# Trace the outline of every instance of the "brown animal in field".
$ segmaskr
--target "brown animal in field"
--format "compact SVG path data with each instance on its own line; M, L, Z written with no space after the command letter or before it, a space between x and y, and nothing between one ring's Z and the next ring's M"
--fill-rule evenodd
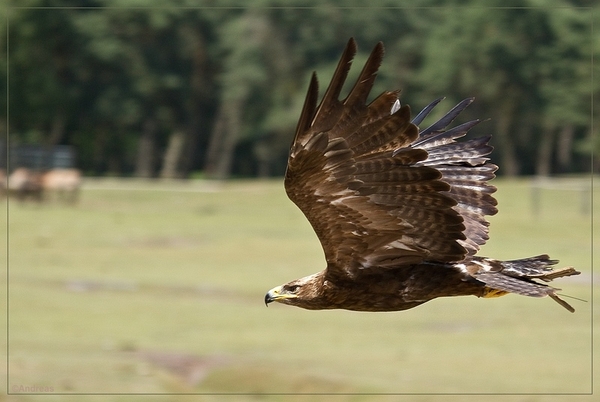
M15 195L20 201L24 201L28 198L37 201L42 201L42 178L40 173L30 169L21 167L16 169L9 175L7 183L7 193L10 195Z
M77 169L62 169L53 169L44 173L42 177L42 185L44 193L47 198L54 194L63 201L73 203L77 201L79 189L81 185L81 172Z

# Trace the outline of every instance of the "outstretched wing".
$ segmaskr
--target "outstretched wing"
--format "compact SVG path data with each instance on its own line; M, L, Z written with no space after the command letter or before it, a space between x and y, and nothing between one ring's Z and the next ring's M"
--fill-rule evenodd
M351 274L357 269L392 267L424 261L460 261L469 253L474 253L487 238L487 224L482 215L495 212L492 188L484 183L492 177L496 166L486 165L484 156L491 151L486 139L455 143L475 122L467 123L447 131L446 127L467 104L459 105L436 123L419 134L418 124L436 104L430 105L411 122L409 106L400 106L397 92L384 92L367 106L366 101L371 90L384 53L382 43L376 45L353 88L343 102L338 99L356 50L356 42L350 39L321 102L317 107L317 77L313 74L290 153L285 180L287 195L304 213L321 241L330 270L343 270Z
M446 131L446 128L458 115L462 111L473 102L473 98L468 98L459 103L437 122L420 132L418 140L410 146L428 151L427 159L418 163L417 166L426 165L434 168L441 173L441 180L450 185L449 195L458 203L452 208L463 218L465 239L457 239L458 243L465 248L469 255L474 255L488 239L488 229L489 225L484 216L497 214L497 201L492 195L497 189L486 182L495 177L496 165L487 162L486 155L492 152L492 147L488 145L490 136L475 139L458 143L455 140L466 135L469 129L478 124L480 120L475 120L464 123ZM413 124L419 124L442 99L437 99L425 108L412 120Z

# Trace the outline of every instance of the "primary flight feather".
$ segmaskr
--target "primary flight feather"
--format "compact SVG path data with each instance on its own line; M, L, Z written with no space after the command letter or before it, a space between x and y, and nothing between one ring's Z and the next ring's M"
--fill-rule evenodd
M496 214L495 187L488 184L497 168L486 157L492 150L487 137L458 142L479 120L471 121L447 130L451 122L471 103L472 99L462 101L435 123L421 131L418 126L441 99L432 102L412 120L409 105L400 106L398 91L384 92L368 105L367 101L384 54L383 43L376 44L356 82L344 100L338 100L357 48L354 39L350 39L319 106L317 77L313 74L291 147L285 179L285 189L290 199L302 210L314 229L323 247L327 265L322 271L271 289L265 296L265 304L275 301L308 309L343 309L363 311L392 311L408 309L438 297L468 295L491 297L512 293L536 297L549 296L571 312L573 308L556 294L557 289L535 280L550 281L559 277L580 274L571 267L553 270L554 261L545 255L504 262L474 255L488 239L488 223L484 216Z

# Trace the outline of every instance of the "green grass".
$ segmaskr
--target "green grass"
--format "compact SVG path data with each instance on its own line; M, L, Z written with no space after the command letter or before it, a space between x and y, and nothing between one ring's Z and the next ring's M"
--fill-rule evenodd
M279 181L244 181L221 184L202 182L163 182L112 180L87 180L78 206L19 204L11 199L9 213L9 335L8 386L51 386L55 393L315 393L585 393L591 391L591 302L570 301L578 311L572 315L549 299L532 299L511 295L490 301L471 297L435 300L409 311L394 313L360 313L344 311L307 311L277 304L265 309L263 294L273 286L321 270L324 264L321 248L305 218L287 198ZM580 212L581 192L543 189L538 214L532 214L530 180L497 180L500 213L491 219L491 239L480 254L509 260L544 253L582 270L583 276L563 279L559 285L565 294L590 301L591 217ZM512 400L542 401L551 399L542 395L508 397ZM349 395L336 400L370 400L370 395ZM104 399L124 401L135 397L112 395ZM189 400L181 395L171 395L160 400ZM437 397L424 395L410 400L429 401ZM62 400L60 395L46 396L43 400ZM201 400L218 400L218 396L204 395ZM263 399L290 400L287 395ZM258 396L246 395L238 399L256 400ZM18 400L36 400L41 397L25 396ZM194 367L202 374L193 378Z

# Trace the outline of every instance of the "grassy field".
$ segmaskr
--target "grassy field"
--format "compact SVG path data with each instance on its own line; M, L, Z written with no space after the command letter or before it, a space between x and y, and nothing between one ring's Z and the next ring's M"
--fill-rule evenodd
M592 217L582 212L582 191L543 189L533 214L530 180L495 180L501 213L491 219L491 239L480 254L508 260L545 253L583 271L582 275L559 281L564 293L587 301L568 300L578 310L572 315L549 299L533 299L511 295L496 299L459 298L435 300L411 310L396 313L314 312L276 304L265 309L262 297L271 287L322 269L324 262L319 243L301 213L287 200L280 181L198 182L164 182L89 179L75 208L55 203L40 205L9 202L9 246L8 296L8 351L8 381L3 386L13 393L34 390L45 396L6 396L7 400L65 400L59 393L106 393L102 400L128 401L138 399L130 393L173 393L152 400L307 400L302 396L278 395L188 396L184 393L343 393L332 400L358 401L375 399L370 393L428 394L406 396L406 401L478 400L482 397L428 395L440 393L526 394L495 398L513 401L566 400L542 394L589 393L592 387L592 318L591 249ZM580 178L553 184L564 189L586 184ZM76 400L99 400L94 396L83 395Z

